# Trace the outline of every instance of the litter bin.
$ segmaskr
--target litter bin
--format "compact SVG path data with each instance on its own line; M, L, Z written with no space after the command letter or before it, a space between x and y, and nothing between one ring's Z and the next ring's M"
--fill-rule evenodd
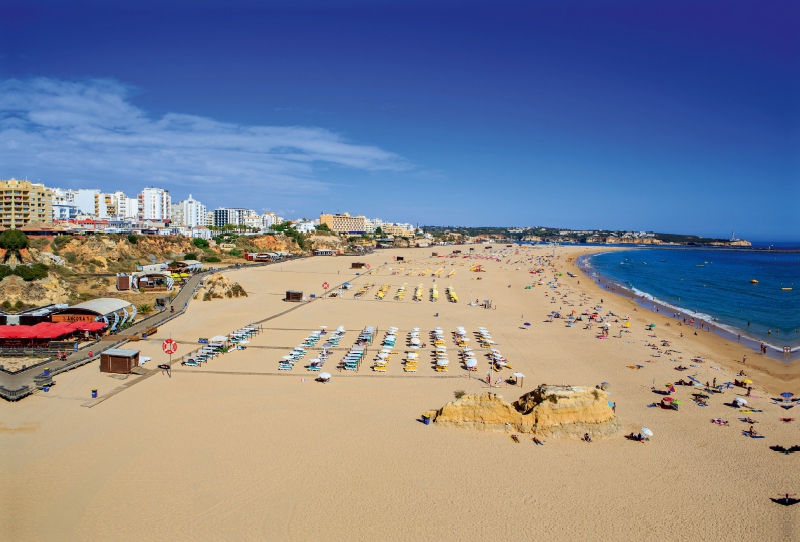
M96 389L92 389L91 394L91 396L94 400L98 396L97 391Z
M426 415L423 415L422 418L423 423L426 425L430 425L431 421L430 417Z
M43 391L46 392L44 393L49 392L49 386L43 386Z
M45 377L50 376L50 370L49 368L45 368L43 372Z

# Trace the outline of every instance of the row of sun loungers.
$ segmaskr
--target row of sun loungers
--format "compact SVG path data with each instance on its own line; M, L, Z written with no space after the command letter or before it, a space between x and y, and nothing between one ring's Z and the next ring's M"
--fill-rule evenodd
M357 291L354 295L354 299L359 299L365 295L368 291L370 288L374 287L374 283L368 283L370 284L366 284Z
M396 294L395 295L395 300L402 301L404 298L406 292L407 284L408 283L404 283L398 290Z
M448 298L451 302L456 303L458 302L458 297L455 292L453 287L451 285L446 288L446 293L448 297Z
M382 300L384 299L387 292L391 286L391 284L383 284L378 291L376 295L376 299Z

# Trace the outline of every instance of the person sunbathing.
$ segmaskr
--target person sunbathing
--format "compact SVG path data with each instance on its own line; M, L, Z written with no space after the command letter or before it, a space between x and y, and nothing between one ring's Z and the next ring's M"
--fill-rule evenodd
M747 432L750 437L753 437L758 436L758 432L755 430L753 425L751 425Z
M592 442L592 440L589 434L587 433L585 433L582 439L583 440L586 442Z
M541 445L545 444L541 440L534 436L532 440L537 445Z

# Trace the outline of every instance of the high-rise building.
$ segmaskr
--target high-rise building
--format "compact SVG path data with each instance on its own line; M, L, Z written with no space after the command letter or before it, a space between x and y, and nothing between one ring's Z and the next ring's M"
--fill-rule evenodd
M19 228L34 223L45 223L52 224L52 191L41 184L33 183L26 180L11 179L0 182L0 197L2 201L0 216L0 224L4 228Z
M262 224L264 229L269 229L273 226L277 224L277 218L274 212L271 212L261 214Z
M77 207L79 212L87 215L98 216L99 208L99 202L100 190L96 189L81 189L72 191L72 198L74 203Z
M244 217L249 213L249 209L239 208L223 208L216 208L214 211L213 225L219 227L227 225L245 225Z
M171 203L171 198L168 190L152 187L148 187L143 189L141 194L138 195L139 218L145 220L162 221L166 221L170 219Z

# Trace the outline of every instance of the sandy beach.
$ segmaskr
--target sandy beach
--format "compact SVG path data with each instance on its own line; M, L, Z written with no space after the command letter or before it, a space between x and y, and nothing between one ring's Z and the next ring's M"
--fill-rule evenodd
M0 440L0 539L11 540L416 540L537 539L666 540L796 539L800 522L800 506L780 506L769 499L798 491L797 457L776 453L768 447L799 445L798 423L779 420L794 413L775 406L771 399L784 390L800 394L797 377L780 364L730 340L684 326L600 288L578 270L572 259L593 249L565 246L555 249L562 299L548 285L554 270L533 276L521 258L554 253L552 247L513 249L499 261L431 257L431 253L448 254L461 246L379 251L364 257L319 257L225 273L248 292L247 298L192 302L187 313L160 329L154 338L127 344L152 358L146 369L167 362L160 343L170 335L180 345L171 378L160 373L117 380L91 364L56 377L56 386L15 404L1 403ZM605 381L627 433L648 426L655 436L644 445L619 436L591 442L551 439L539 447L526 438L516 445L507 434L423 425L419 415L453 400L454 391L485 392L488 361L480 356L478 370L471 375L457 363L453 341L450 370L437 374L429 361L430 343L416 373L404 373L399 357L393 357L385 374L369 370L376 347L357 373L336 370L335 366L365 326L377 326L379 339L393 325L401 338L416 326L426 334L439 325L448 335L458 326L487 328L514 369L491 373L494 379L525 373L524 387L502 386L493 390L511 402L540 383L594 386ZM651 390L690 374L701 381L731 382L742 368L756 384L747 402L763 440L743 437L739 409L724 405L745 392L741 387L711 395L708 408L692 404L690 387L678 386L673 397L684 402L679 411L646 407L662 398ZM332 330L341 325L348 331L324 369L333 375L330 384L318 384L300 361L292 371L278 371L278 360L322 324ZM178 357L197 348L197 338L227 334L255 321L264 328L243 350L222 355L198 367L179 366ZM597 339L597 330L546 318L553 309L565 314L602 304L602 311L631 316L629 332L619 338L620 324L614 324L607 339ZM347 280L355 286L342 296L298 304L282 301L287 289L321 296L324 281L335 287ZM433 287L431 273L441 268L438 302L411 300L415 286ZM128 387L93 407L84 407L93 388L102 396L123 385ZM660 355L649 345L667 339L679 353ZM362 299L353 299L354 291L368 283L375 284ZM358 277L349 266L356 260L370 264ZM405 282L410 290L403 301L394 300L394 293ZM381 284L392 284L384 300L374 299ZM460 302L448 302L444 291L452 284ZM493 310L468 305L475 300L492 300ZM681 373L674 366L689 366L696 356L705 360ZM470 263L482 263L486 272L470 272ZM714 425L711 418L728 419L730 426ZM431 268L426 277L404 274ZM545 285L524 288L541 278Z

